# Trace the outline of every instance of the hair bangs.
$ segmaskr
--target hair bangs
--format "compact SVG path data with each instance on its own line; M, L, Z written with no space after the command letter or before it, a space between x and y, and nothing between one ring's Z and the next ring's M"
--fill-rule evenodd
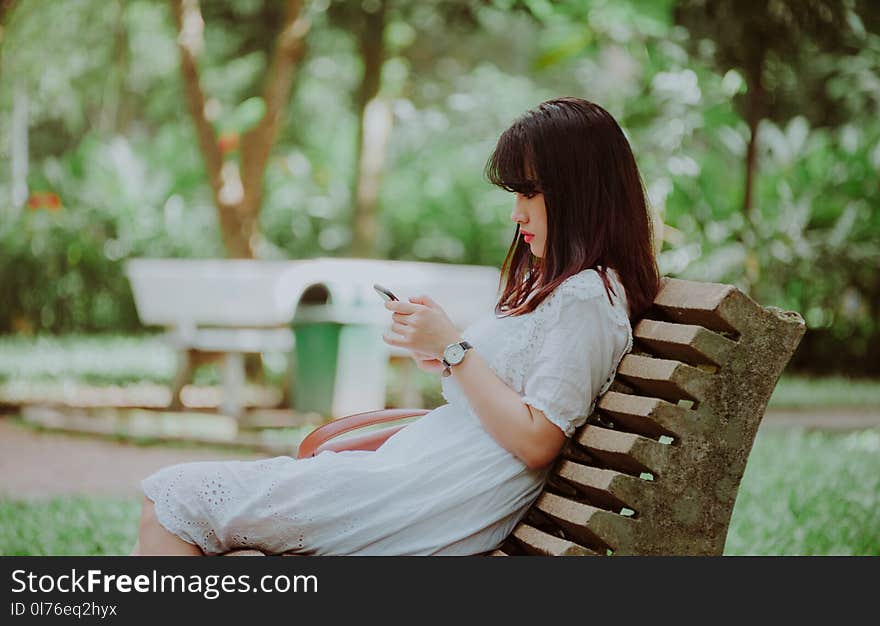
M515 124L500 136L496 146L486 165L485 174L490 183L506 191L530 195L539 191L540 186L531 164L533 160L533 150L524 133L521 125Z

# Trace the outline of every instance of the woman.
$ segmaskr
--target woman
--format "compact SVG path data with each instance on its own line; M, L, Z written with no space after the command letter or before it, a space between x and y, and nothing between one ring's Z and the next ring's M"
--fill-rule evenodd
M139 539L133 554L217 554L247 546L274 553L370 555L469 555L498 548L540 493L555 458L610 385L620 360L632 347L631 321L640 317L653 300L660 285L643 186L628 142L614 119L603 108L582 99L562 98L546 102L520 116L501 136L485 170L492 183L516 194L512 220L519 226L501 270L507 281L495 309L460 333L437 303L426 295L386 304L393 319L385 343L409 349L421 369L442 373L443 404L392 436L377 451L327 451L306 460L282 456L265 460L187 463L162 469L141 482L145 494Z

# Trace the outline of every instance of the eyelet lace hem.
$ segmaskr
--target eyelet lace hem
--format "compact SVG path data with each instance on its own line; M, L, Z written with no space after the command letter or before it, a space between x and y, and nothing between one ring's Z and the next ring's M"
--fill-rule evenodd
M183 518L174 511L168 498L163 495L163 489L167 491L172 483L163 484L148 478L140 482L143 493L154 503L154 511L158 522L168 531L186 542L197 546L207 555L219 553L218 545L211 545L208 539L213 534L213 530L209 528L194 533L183 528L184 523L195 526L204 526L198 522Z

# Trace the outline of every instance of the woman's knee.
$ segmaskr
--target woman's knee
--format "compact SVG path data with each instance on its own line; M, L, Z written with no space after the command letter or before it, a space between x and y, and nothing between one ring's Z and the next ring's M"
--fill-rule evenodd
M146 513L154 510L154 502L146 494L142 494L141 504L141 508L142 516Z
M150 529L155 527L158 523L156 515L154 502L145 495L142 498L142 505L140 521L140 530Z

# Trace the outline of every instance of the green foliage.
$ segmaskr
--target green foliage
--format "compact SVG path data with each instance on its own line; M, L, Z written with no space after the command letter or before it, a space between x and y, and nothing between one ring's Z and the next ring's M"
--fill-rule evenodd
M179 192L200 184L198 162L186 131L169 126L150 137L123 137L103 138L90 134L62 157L47 157L30 177L32 189L52 190L60 199L60 207L52 211L44 208L25 209L0 224L0 296L0 330L68 332L73 331L136 330L140 328L123 264L131 256L215 256L221 253L211 198L194 196L188 208ZM158 164L176 161L176 169L168 170Z
M871 23L880 15L873 3L844 0L680 0L675 7L675 21L689 30L692 51L725 72L732 70L741 72L749 86L749 92L736 100L745 118L757 107L755 114L784 124L794 115L805 115L815 124L839 124L855 111L840 111L840 104L826 86L840 71L842 65L858 54L865 44L864 18Z
M756 225L760 237L754 246L763 277L754 295L760 300L775 302L802 312L812 332L805 339L794 364L819 372L844 371L880 374L880 366L870 358L880 347L880 283L876 278L880 262L880 185L875 173L880 167L880 124L847 125L837 130L809 129L802 118L796 118L783 130L768 125L763 134L767 147L761 181L762 210Z
M756 7L779 15L758 25L746 10L720 22L706 7L734 6L725 1L566 0L562 1L412 2L389 0L380 94L394 114L380 191L378 254L386 258L500 265L512 237L511 199L484 182L482 168L499 133L522 111L554 95L571 94L598 101L620 120L633 145L654 211L667 225L659 261L664 274L739 284L760 302L801 311L810 328L793 362L798 369L877 375L880 335L878 301L880 125L880 23L870 2L815 0L810 7L828 6L840 33L819 32L785 0ZM167 2L76 0L76 12L46 0L18 3L8 16L0 53L0 77L15 76L30 98L30 191L58 194L59 211L0 209L0 332L130 331L140 328L121 263L131 256L209 257L223 254L215 210L182 94L173 23ZM309 4L312 26L286 119L264 177L260 258L305 258L343 254L351 238L358 120L355 102L363 65L357 34L367 8L334 1ZM246 132L263 111L261 88L279 17L280 3L203 1L207 50L200 67L218 135ZM767 66L768 117L761 125L751 231L742 216L745 151L750 132L739 105L750 80L739 56L759 44L772 51ZM13 93L6 80L0 92L0 133L7 134ZM0 198L9 198L8 168L0 168ZM776 39L790 17L799 26ZM447 18L468 28L441 28Z
M781 128L768 121L761 125L760 178L753 229L745 238L736 180L728 176L745 139L734 130L713 138L708 127L695 130L692 137L697 147L689 152L694 168L690 174L675 177L666 204L666 222L685 234L677 245L668 247L660 256L666 271L689 279L751 285L750 294L759 302L797 311L805 316L809 331L795 356L794 366L824 373L834 371L865 375L879 372L869 355L877 350L880 293L876 270L880 263L880 244L876 235L880 220L880 185L873 172L880 164L880 126L869 122L857 128L850 123L838 129L811 129L804 118L798 116ZM727 186L725 193L712 193Z

